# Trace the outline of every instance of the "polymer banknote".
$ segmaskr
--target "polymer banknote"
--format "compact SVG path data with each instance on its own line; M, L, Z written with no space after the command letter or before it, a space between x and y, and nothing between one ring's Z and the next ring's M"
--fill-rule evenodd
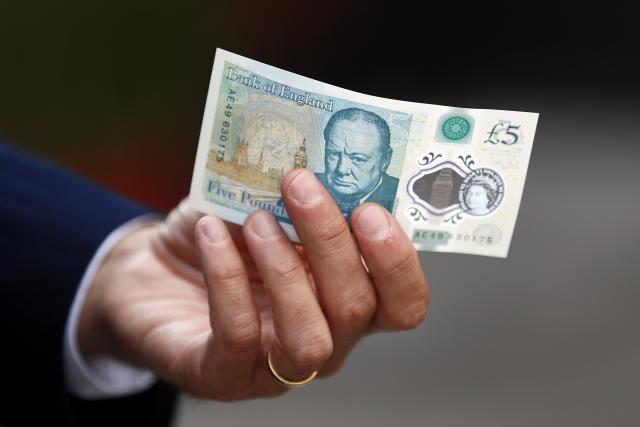
M501 257L507 256L519 208L538 118L538 113L451 107L402 101L361 94L279 69L218 48L216 53L195 163L189 199L193 208L205 213L213 213L228 221L241 224L251 212L261 209L272 212L292 241L299 241L280 192L282 178L293 168L306 168L314 172L333 197L348 222L355 206L365 202L376 202L391 212L418 250L465 253Z

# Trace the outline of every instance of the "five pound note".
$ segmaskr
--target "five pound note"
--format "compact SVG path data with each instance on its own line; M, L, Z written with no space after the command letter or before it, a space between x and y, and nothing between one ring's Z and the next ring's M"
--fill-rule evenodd
M461 253L506 257L515 225L538 117L538 113L449 107L392 100L358 93L320 82L219 49L216 54L195 163L189 199L193 208L205 213L212 213L228 221L241 224L251 212L260 209L273 213L291 239L298 241L281 196L280 185L285 174L296 167L312 170L333 197L347 220L355 207L364 202L376 202L392 213L418 250Z

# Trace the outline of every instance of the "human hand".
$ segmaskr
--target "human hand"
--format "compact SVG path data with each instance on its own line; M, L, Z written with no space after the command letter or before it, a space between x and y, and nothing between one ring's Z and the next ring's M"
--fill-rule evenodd
M279 394L287 390L271 378L266 355L271 352L273 364L282 376L294 380L305 378L318 369L320 376L336 372L343 364L349 352L362 336L377 330L397 330L415 328L425 316L429 298L428 287L413 246L390 214L380 206L368 203L355 208L351 218L353 228L351 232L338 208L320 182L308 171L296 170L286 176L282 185L283 198L302 245L292 245L271 214L263 211L252 213L242 227L226 223L214 216L203 216L191 210L184 200L164 221L134 232L116 245L99 270L88 294L79 322L78 339L80 349L85 355L108 354L151 369L161 377L193 395L219 400L233 400Z

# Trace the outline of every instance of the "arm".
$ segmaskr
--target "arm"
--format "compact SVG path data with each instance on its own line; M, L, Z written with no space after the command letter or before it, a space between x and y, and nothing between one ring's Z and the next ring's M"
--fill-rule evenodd
M0 422L8 425L21 424L65 424L80 416L87 417L100 411L111 413L106 407L141 400L138 405L143 412L145 399L153 400L155 389L148 394L120 401L84 403L70 397L65 393L62 355L64 329L71 304L84 271L97 249L108 234L127 220L149 212L146 208L123 199L47 163L25 155L0 144L0 296L0 340L1 344L0 365L3 370L3 386L0 390Z

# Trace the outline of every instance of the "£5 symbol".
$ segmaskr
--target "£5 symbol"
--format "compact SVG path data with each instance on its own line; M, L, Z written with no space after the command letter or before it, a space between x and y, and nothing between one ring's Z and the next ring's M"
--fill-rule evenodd
M520 125L515 125L508 121L501 121L494 125L490 132L488 132L488 138L482 143L490 143L496 145L496 144L513 145L519 142L522 142L522 134Z

